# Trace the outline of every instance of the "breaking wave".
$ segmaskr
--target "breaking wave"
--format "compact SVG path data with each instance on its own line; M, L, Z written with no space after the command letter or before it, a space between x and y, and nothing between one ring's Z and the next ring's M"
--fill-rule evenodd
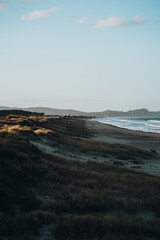
M122 128L126 128L132 130L147 132L160 133L160 119L158 118L154 119L142 118L96 118L95 120L100 122L103 123L108 124Z

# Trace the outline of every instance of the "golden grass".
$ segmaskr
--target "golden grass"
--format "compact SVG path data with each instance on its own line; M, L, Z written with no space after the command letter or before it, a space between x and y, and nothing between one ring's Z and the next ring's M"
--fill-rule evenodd
M35 131L32 127L24 126L17 125L11 126L6 124L1 127L0 128L0 133L6 132L9 133L16 133L26 131L31 131L36 134L45 134L54 133L50 130L48 130L44 128L37 128Z
M53 118L53 119L56 117L45 117L33 116L29 117L21 116L8 115L10 116L0 118L0 133L6 132L7 133L17 133L26 131L27 132L32 132L36 134L48 134L52 132L53 134L53 131L48 129L36 126L36 123L34 122L39 122L41 123ZM32 122L29 121L32 120ZM29 127L28 125L29 123Z
M67 117L59 116L48 116L50 117L44 116L32 116L30 117L22 116L9 115L5 117L0 117L0 133L6 132L7 133L12 133L21 134L21 132L28 132L38 134L44 134L46 135L50 133L54 134L56 132L65 134L69 134L71 130L71 129L75 130L75 124L76 126L76 133L72 132L71 135L75 135L79 132L79 135L85 135L87 136L89 132L88 130L86 131L85 127L81 125L83 125L81 119L78 123L75 119L68 119ZM83 134L83 130L84 128L85 132Z

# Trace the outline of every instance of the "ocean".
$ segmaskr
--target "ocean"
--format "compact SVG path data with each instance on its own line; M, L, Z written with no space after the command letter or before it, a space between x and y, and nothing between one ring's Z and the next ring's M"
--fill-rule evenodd
M160 118L97 118L93 120L95 120L102 123L109 124L115 126L132 130L147 132L158 133L160 133Z

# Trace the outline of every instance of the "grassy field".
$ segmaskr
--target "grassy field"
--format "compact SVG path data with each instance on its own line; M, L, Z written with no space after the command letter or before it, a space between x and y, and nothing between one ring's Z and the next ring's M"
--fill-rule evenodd
M8 116L0 118L0 239L7 240L20 240L53 239L62 240L60 239L81 240L87 239L100 240L117 240L160 239L160 178L140 172L106 163L101 163L90 161L84 161L73 160L47 153L34 146L30 141L39 141L43 139L50 142L51 146L60 146L67 151L88 153L89 152L98 156L114 156L118 159L144 159L157 158L154 154L138 148L119 144L112 144L97 142L90 139L93 133L86 128L84 120L75 118L45 117L22 117Z

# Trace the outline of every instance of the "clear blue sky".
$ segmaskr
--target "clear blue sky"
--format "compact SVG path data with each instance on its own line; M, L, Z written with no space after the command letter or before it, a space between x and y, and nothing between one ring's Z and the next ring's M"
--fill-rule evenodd
M109 109L122 110L126 110L140 108L144 107L150 110L160 110L160 0L42 0L0 0L0 105L19 107L42 106L57 108L73 108L78 110L91 111L97 111Z

